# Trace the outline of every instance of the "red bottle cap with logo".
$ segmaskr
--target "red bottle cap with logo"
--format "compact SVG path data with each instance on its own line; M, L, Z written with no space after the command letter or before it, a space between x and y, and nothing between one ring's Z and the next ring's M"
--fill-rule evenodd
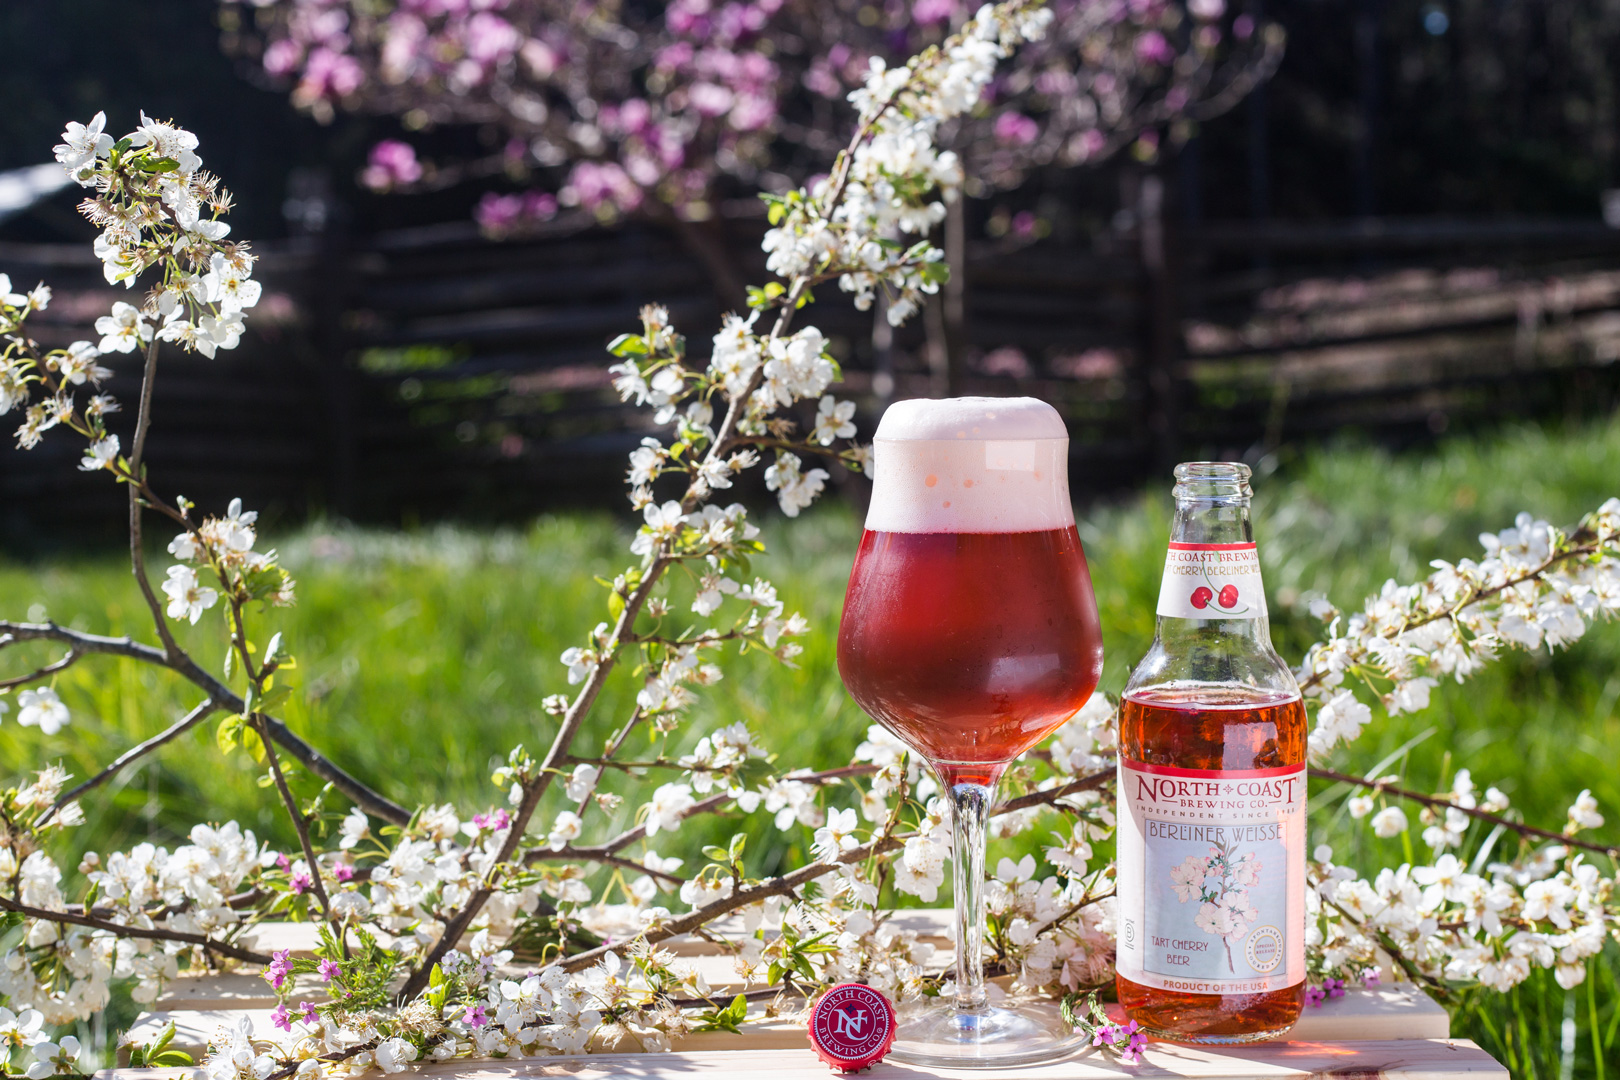
M892 1046L896 1032L896 1018L893 1006L881 992L862 984L844 983L833 987L817 1002L810 1019L808 1036L819 1057L837 1072L853 1073L869 1067L882 1060Z

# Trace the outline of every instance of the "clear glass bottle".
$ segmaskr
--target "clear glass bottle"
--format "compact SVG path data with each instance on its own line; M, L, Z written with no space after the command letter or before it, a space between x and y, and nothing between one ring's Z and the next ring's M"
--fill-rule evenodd
M1297 1020L1304 998L1306 717L1295 679L1271 644L1264 590L1250 522L1250 469L1238 463L1195 462L1176 467L1176 509L1159 601L1156 639L1128 682L1121 704L1118 855L1119 938L1117 988L1124 1012L1154 1036L1183 1042L1240 1043L1280 1036Z

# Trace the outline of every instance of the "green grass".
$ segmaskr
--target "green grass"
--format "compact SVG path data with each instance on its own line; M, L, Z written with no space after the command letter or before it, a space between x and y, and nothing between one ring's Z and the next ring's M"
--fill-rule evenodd
M385 793L406 804L449 800L466 810L500 801L487 776L515 742L543 750L552 728L539 708L542 696L568 689L557 655L607 614L604 590L591 579L623 566L629 526L604 514L544 517L525 529L490 532L445 527L400 534L313 525L277 539L299 582L299 605L270 615L299 659L297 691L282 712L293 727ZM1348 445L1308 452L1256 483L1255 515L1279 648L1293 662L1321 629L1303 612L1306 599L1324 594L1348 610L1390 576L1407 582L1425 573L1429 559L1478 555L1477 533L1507 527L1520 509L1565 525L1620 490L1620 422L1548 432L1533 427L1445 443L1422 454L1396 456ZM1459 766L1506 791L1530 821L1557 828L1575 791L1590 787L1611 819L1603 834L1620 834L1620 625L1608 625L1557 655L1513 653L1465 686L1442 686L1431 709L1414 717L1378 718L1340 763L1361 770L1414 741L1400 770L1413 788L1442 789ZM727 657L725 681L705 692L675 750L716 724L742 718L793 766L826 767L846 762L869 722L841 690L834 657L835 624L860 523L848 508L827 504L799 521L764 518L771 553L755 565L814 626L796 671L754 657ZM103 850L149 837L170 843L191 820L234 818L285 845L292 841L245 755L221 756L207 724L92 797L80 837ZM1559 1077L1565 1017L1575 1022L1573 1076L1616 1076L1616 951L1612 943L1587 984L1567 994L1542 972L1508 998L1472 993L1456 1005L1455 1033L1475 1038L1523 1076ZM0 784L57 757L79 776L171 721L198 700L179 680L132 662L91 658L55 678L75 717L70 731L53 739L0 721ZM1170 506L1167 483L1129 500L1084 511L1082 529L1103 617L1108 658L1102 688L1116 693L1150 639ZM89 631L151 635L124 561L110 554L22 564L0 561L0 613L12 618L44 615ZM1312 812L1313 837L1363 869L1403 860L1401 840L1381 841L1346 819L1338 793L1323 790ZM593 747L627 711L637 687L627 672L610 681L582 746ZM764 870L805 856L772 828L751 827ZM216 612L183 638L217 668ZM57 654L34 645L7 651L0 674L27 670ZM689 856L738 825L719 820L677 852ZM594 823L602 834L626 825L633 798L615 821ZM641 782L614 776L604 784L628 794Z

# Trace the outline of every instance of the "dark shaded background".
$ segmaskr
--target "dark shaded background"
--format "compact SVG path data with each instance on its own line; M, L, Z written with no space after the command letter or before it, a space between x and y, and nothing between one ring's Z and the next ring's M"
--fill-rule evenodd
M1616 182L1616 104L1620 75L1605 62L1620 41L1620 9L1605 0L1460 0L1448 4L1393 0L1250 0L1249 7L1283 23L1290 37L1279 75L1256 98L1207 125L1192 154L1188 208L1205 217L1335 218L1358 214L1543 215L1597 217L1601 192ZM262 238L281 235L288 173L299 167L328 170L359 231L464 217L477 190L379 198L357 189L353 179L371 143L396 130L388 120L341 115L327 127L297 113L253 64L230 58L220 50L219 7L213 0L10 0L0 7L0 95L0 169L45 162L65 122L107 108L110 128L133 127L139 109L180 120L200 135L209 165L225 175L238 193L237 233ZM7 238L80 239L83 230L55 204L3 227ZM1066 208L1091 221L1106 220L1106 206Z

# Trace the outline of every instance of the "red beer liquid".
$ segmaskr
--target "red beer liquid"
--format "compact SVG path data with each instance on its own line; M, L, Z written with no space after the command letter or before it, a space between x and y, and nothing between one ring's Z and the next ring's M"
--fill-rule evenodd
M1235 686L1196 688L1197 703L1187 700L1190 691L1168 688L1140 690L1122 698L1120 709L1120 753L1131 760L1183 768L1209 770L1270 768L1303 764L1306 758L1307 724L1301 698ZM1144 986L1117 974L1116 985L1119 1001L1128 1017L1153 1032L1235 1042L1283 1030L1297 1021L1303 1004L1306 983L1260 994L1206 994L1172 991Z
M933 763L946 783L994 783L1008 762L1067 721L1088 699L1100 678L1103 656L1100 628L1086 560L1074 525L1057 530L1007 533L864 533L851 573L838 641L838 667L848 691L866 712Z

